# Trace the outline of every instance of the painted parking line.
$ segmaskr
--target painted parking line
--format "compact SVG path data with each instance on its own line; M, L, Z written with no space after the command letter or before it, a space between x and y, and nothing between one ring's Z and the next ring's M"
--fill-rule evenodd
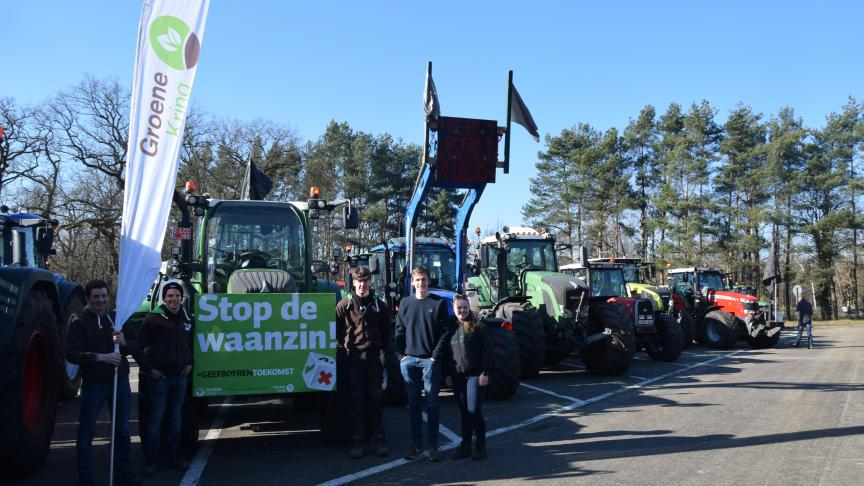
M200 480L210 455L215 445L216 440L221 434L223 425L233 399L229 396L224 400L220 406L219 414L208 431L204 439L204 444L197 452L189 468L180 482L180 486L196 486Z
M632 390L641 388L656 382L698 367L710 365L722 359L734 356L745 350L741 350L733 352L722 354L706 361L689 365L684 368L678 369L656 377L644 380L632 385L625 386L619 389L593 397L583 401L574 402L566 406L541 414L518 423L503 427L487 432L487 439L504 433L523 428L536 423L588 405ZM378 466L347 475L322 483L321 486L336 486L346 484L361 479L413 462L405 459L398 459ZM456 447L457 443L453 442L443 447L442 452ZM533 385L528 387L534 389ZM524 382L521 386L525 386Z
M562 395L549 390L525 383L521 382L519 386L523 387L563 399L573 402L577 403L584 402L583 400L573 397Z
M460 436L455 433L444 425L440 424L439 420L439 433L444 436L452 442L457 442L461 441ZM424 422L428 422L428 418L427 414L424 410L422 416Z
M586 369L584 365L566 362L560 362L559 365L571 368L578 369Z

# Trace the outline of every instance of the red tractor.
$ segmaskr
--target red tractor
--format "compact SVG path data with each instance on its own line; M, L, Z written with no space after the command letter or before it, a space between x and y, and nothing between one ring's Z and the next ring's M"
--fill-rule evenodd
M696 341L715 349L729 349L734 347L739 337L743 337L752 348L760 349L774 347L778 341L784 322L771 319L769 306L760 306L759 299L751 295L727 290L724 281L724 273L719 269L702 267L675 268L667 272L671 289L680 298L675 300L676 306L682 307L692 315L695 322L695 335Z

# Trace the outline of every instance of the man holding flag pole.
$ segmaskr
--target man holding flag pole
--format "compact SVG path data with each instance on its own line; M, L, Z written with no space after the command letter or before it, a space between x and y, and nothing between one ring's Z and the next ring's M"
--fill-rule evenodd
M178 155L202 43L209 0L191 0L180 2L165 0L144 0L138 31L136 58L132 90L123 211L121 227L120 258L115 329L127 321L143 300L161 265L161 250L176 181ZM113 474L113 440L111 470Z

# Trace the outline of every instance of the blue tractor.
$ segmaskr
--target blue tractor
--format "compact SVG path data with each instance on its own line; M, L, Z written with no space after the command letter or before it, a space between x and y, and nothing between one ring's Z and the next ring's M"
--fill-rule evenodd
M0 210L0 324L0 431L0 476L13 477L29 473L40 467L50 447L58 401L76 397L81 381L78 367L65 361L61 346L69 318L84 307L83 290L80 285L50 270L50 256L54 254L53 243L56 222L35 214L10 212L5 205Z

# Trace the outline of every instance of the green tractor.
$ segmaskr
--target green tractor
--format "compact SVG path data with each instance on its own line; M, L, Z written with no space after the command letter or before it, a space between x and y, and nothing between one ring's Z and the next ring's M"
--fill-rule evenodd
M58 401L72 399L77 395L81 380L78 367L67 362L62 353L62 343L70 317L84 307L83 290L80 285L50 270L49 258L54 252L52 247L56 222L33 214L10 212L6 206L0 206L0 323L0 451L0 477L5 478L27 474L39 468L47 455L53 435Z
M655 285L647 282L654 282L655 267L649 263L643 262L641 258L633 257L592 258L589 262L612 262L622 264L627 290L630 296L651 299L654 303L657 314L662 313L669 315L680 325L684 350L691 345L695 337L695 324L692 316L686 309L683 299L668 287Z
M503 228L503 232L482 240L477 249L478 257L472 267L473 276L468 279L469 298L475 310L511 320L522 352L523 365L527 362L535 373L544 365L555 366L577 348L587 369L594 374L613 375L624 373L629 367L635 347L633 324L624 315L620 307L591 296L586 282L559 272L556 255L558 251L569 249L569 245L556 244L554 235L547 233L542 234L530 228Z
M575 276L589 285L591 297L621 306L627 316L631 318L634 325L637 349L643 349L656 361L673 362L680 356L684 344L680 325L668 311L668 302L665 310L657 305L662 301L659 294L651 290L643 290L642 294L633 294L625 276L625 264L605 259L590 259L587 267L580 263L562 266L561 271Z
M172 249L172 259L165 263L146 300L132 319L141 320L146 312L159 311L161 287L172 280L184 286L184 304L190 313L198 310L195 346L196 370L189 384L184 412L183 444L190 447L197 439L197 417L205 410L207 397L254 394L290 396L296 404L316 403L322 411L322 431L327 438L343 439L348 430L341 408L347 400L335 383L339 375L335 358L335 305L342 293L334 281L316 276L339 271L334 262L341 256L341 248L334 248L331 263L315 258L314 222L343 204L343 228L354 229L358 227L358 213L347 200L329 201L318 197L316 189L308 201L286 202L255 200L217 200L205 195L175 193L174 202L181 215L178 227L172 230L173 237L180 240L180 246ZM200 218L193 254L191 213ZM309 381L306 375L320 371L323 380L320 385ZM147 392L147 377L141 376L139 403ZM139 406L139 422L147 423L146 408ZM238 327L243 319L250 322L248 327ZM322 394L334 399L320 401Z

